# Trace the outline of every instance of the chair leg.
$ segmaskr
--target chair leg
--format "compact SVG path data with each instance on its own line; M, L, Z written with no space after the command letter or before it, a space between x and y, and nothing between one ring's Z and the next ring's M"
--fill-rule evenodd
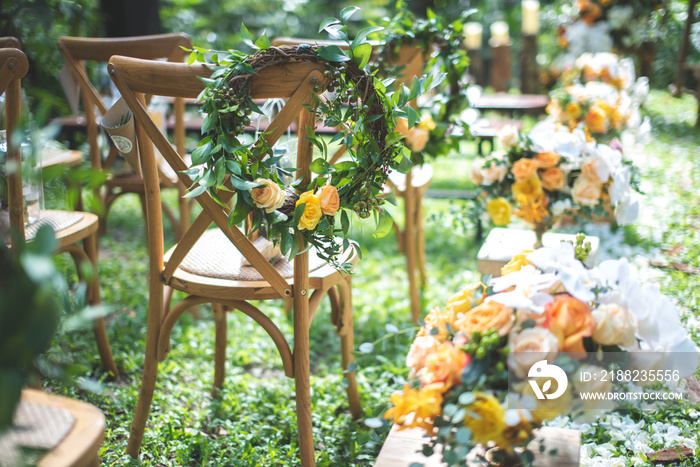
M310 382L309 330L310 324L308 287L308 277L306 283L295 282L295 293L293 299L294 345L293 354L297 420L301 463L302 467L315 467L315 452L312 428ZM295 268L308 268L308 257L306 253L295 258Z
M354 325L352 301L352 293L351 278L349 275L345 280L338 284L338 288L340 293L340 317L337 327L337 332L340 337L341 343L341 351L343 370L347 371L348 367L354 360ZM347 390L350 412L353 418L357 419L361 417L363 413L356 380L356 371L346 372L346 378L348 382Z
M404 194L405 214L404 242L405 246L405 252L407 263L407 273L409 281L409 289L411 312L413 322L418 322L420 317L420 303L416 281L416 243L415 220L415 190L408 185ZM410 183L410 177L407 177L407 185Z
M213 304L215 328L215 365L214 382L211 396L216 397L219 390L223 388L223 384L225 377L226 351L227 339L227 324L226 307L220 304Z
M425 238L423 226L423 192L421 189L417 194L415 201L416 201L416 237L418 261L418 268L420 276L420 284L421 288L424 288L427 282L425 247Z
M119 375L116 364L113 357L106 330L104 319L100 317L95 320L93 329L98 350L104 369L111 374L115 379ZM93 271L93 276L88 286L88 303L91 305L97 305L101 303L97 262L97 233L95 232L84 240L84 245L85 251L92 265Z

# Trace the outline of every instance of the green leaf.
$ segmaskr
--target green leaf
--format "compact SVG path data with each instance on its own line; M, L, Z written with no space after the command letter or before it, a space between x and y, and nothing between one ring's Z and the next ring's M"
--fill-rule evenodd
M234 208L230 213L228 221L229 225L236 225L243 221L247 216L251 209L251 206L246 203L243 196L238 192L235 197L236 197L236 202Z
M372 46L368 43L363 43L354 48L353 53L353 59L360 69L363 69L368 63L370 59L372 52Z
M375 349L375 347L372 343L368 342L365 342L360 345L358 349L360 353L369 354L373 353Z
M252 39L252 37L250 33L243 23L241 25L241 38L245 44L252 48L257 50L259 47L255 45L255 44Z
M317 49L317 55L322 58L328 61L335 62L345 62L350 60L350 58L346 52L336 45L331 45Z
M194 198L200 195L205 192L207 187L202 185L198 185L198 186L188 192L182 197L186 198Z
M342 23L345 24L355 12L359 10L359 7L355 6L348 6L342 10L340 15Z
M286 255L288 254L291 248L293 240L293 236L286 230L281 232L281 238L280 249L283 254Z
M261 187L262 185L249 181L243 179L233 175L231 175L230 179L231 183L235 188L239 190L246 191L256 188Z
M420 118L417 112L413 107L409 106L407 106L406 110L408 123L408 127L411 128L418 122Z
M304 212L305 208L305 203L302 203L297 206L296 206L293 219L292 224L295 228L297 226Z
M378 208L379 212L379 217L375 231L373 233L373 238L381 238L387 235L392 229L393 225L393 221L390 215L386 210L382 208Z
M409 158L404 155L403 156L396 170L403 174L407 174L411 169L412 168L412 164L410 158Z
M369 34L383 30L385 28L378 26L368 27L363 29L358 32L353 41L351 45L351 49L353 49L362 43Z
M333 171L333 167L327 161L322 158L317 158L309 165L309 169L314 173L321 175L329 174Z
M344 235L347 235L349 231L350 224L349 222L349 218L348 214L346 210L342 210L341 213L341 228L343 232Z
M292 244L290 249L289 258L289 259L293 259L298 253L301 245L298 235L293 235L292 238Z
M255 42L255 44L259 49L264 50L270 48L271 44L266 34L263 34L262 36L258 38Z
M325 29L329 26L333 24L336 24L340 22L337 18L333 17L328 17L321 22L318 32L319 33Z

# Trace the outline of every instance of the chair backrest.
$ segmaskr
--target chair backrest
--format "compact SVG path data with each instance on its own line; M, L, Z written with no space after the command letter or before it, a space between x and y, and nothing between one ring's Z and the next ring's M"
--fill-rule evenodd
M13 251L18 251L19 245L24 238L24 214L21 169L20 141L16 141L18 126L21 114L21 80L26 74L28 70L28 61L26 56L21 50L14 48L1 48L0 53L0 93L5 92L5 113L7 146L6 159L9 205L10 227L15 231L12 240Z
M4 37L0 37L0 48L9 48L22 49L21 43L18 38L11 36L2 36Z
M103 165L102 157L98 144L98 118L94 108L103 117L108 108L103 98L89 79L86 71L85 62L107 63L112 55L120 55L150 60L165 59L169 62L183 62L188 53L183 48L192 48L191 39L186 34L162 34L160 35L127 37L121 38L97 38L61 37L58 41L58 47L69 69L80 85L87 127L87 134L90 147L90 159L92 167L98 170L107 169L112 165L118 153L115 145L110 145L110 152ZM185 146L184 99L179 98L174 101L173 107L175 118L174 135L175 143L180 153L184 154Z
M191 180L184 172L187 168L181 157L162 135L146 110L145 94L195 99L204 88L199 77L209 77L212 71L203 64L166 63L142 60L114 55L109 61L109 72L135 118L138 142L141 153L141 165L147 193L148 232L151 276L168 280L197 240L213 222L220 228L252 266L256 268L281 298L293 296L292 288L255 247L238 227L228 225L229 209L223 207L206 191L195 198L204 210L183 236L163 269L163 247L162 216L160 208L160 192L155 163L153 143L184 185L191 186ZM297 153L298 176L307 180L311 178L312 144L305 139L307 126L315 126L314 117L305 106L313 104L315 97L314 86L320 85L325 90L327 80L323 74L325 69L317 63L304 61L270 66L261 70L252 79L249 90L250 96L256 99L282 98L288 101L267 128L264 141L272 147L292 123L297 122L299 133ZM296 256L294 262L294 284L305 284L308 279L308 251ZM230 191L219 191L218 196L225 203L231 199L235 191L227 178L223 183Z

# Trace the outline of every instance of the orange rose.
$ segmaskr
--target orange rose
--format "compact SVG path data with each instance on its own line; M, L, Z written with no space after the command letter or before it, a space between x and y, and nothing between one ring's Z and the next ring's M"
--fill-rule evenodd
M546 318L544 326L552 332L559 342L559 349L563 351L571 353L585 352L583 344L583 338L591 336L596 324L589 307L583 302L568 295L555 295L555 302L545 305L545 310Z
M451 342L444 342L434 351L426 356L424 366L419 372L419 376L423 385L429 385L437 383L444 383L444 389L446 390L456 385L460 384L462 371L470 360L470 356L461 350Z
M534 158L534 161L538 164L538 168L545 169L556 167L560 159L560 155L553 151L548 151L537 154Z
M593 179L581 174L575 181L572 190L572 196L574 201L580 205L589 206L595 206L600 202L602 183L596 179Z
M402 392L396 392L390 397L393 407L386 411L384 415L384 419L393 419L393 424L399 425L399 430L407 428L419 427L424 429L431 436L434 430L433 421L436 417L442 413L442 404L443 400L442 393L439 389L431 386L426 386L419 389L412 389L407 383Z
M424 320L426 331L430 332L434 328L439 329L438 333L435 337L441 342L445 341L448 337L447 324L451 325L452 317L452 313L441 311L439 307L435 307L427 315Z
M322 213L328 215L334 215L339 208L340 202L338 193L336 187L327 183L326 185L322 186L317 193L317 195L320 201L320 205Z
M543 188L549 191L556 191L562 189L565 183L564 176L563 172L557 167L553 167L546 170L540 173L541 180Z
M585 123L587 127L592 133L604 134L607 132L606 111L598 105L594 105L590 107L588 112L585 117Z
M538 167L537 162L532 159L526 158L522 158L515 162L511 168L511 172L514 176L516 182L523 182L531 178L535 174Z
M463 332L466 336L470 336L475 331L481 332L492 329L496 329L499 336L505 336L512 328L515 317L514 310L492 300L480 304L458 317L455 321L454 326L456 330Z

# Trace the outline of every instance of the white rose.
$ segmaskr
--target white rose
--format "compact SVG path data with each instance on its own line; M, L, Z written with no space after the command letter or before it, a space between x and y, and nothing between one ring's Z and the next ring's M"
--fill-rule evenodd
M511 148L515 146L519 143L520 139L519 131L517 127L513 125L505 125L499 132L497 136L497 140L502 147L507 149Z
M624 308L619 305L614 303L601 305L592 311L591 313L596 323L592 336L595 341L604 345L619 345L623 347L631 347L635 342L635 335L637 328L635 317Z
M541 327L532 327L524 330L517 334L512 333L509 340L510 352L508 356L508 365L511 370L515 372L518 377L522 378L526 377L530 368L537 362L541 360L554 361L558 353L558 339L548 330Z
M612 382L610 377L605 369L594 365L582 365L576 372L573 378L573 384L576 393L589 393L587 394L597 393L602 394L612 392L613 388ZM594 399L582 399L582 408L589 409L608 410L614 408L614 402L610 400Z
M507 173L508 169L505 159L505 153L499 152L494 152L487 159L481 167L482 185L492 185L493 183L502 181Z

